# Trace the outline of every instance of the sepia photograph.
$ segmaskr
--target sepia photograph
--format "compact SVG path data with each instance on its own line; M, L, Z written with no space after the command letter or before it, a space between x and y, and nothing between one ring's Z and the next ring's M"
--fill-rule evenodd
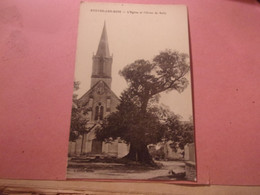
M68 154L67 178L71 179L132 180L144 180L173 181L177 180L186 181L196 181L196 165L192 95L192 91L187 7L183 5L155 5L81 2L80 8L75 69L74 89L73 93Z

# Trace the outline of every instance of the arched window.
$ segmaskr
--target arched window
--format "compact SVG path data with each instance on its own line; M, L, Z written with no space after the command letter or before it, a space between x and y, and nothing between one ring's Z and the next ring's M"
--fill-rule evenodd
M104 107L102 105L100 108L100 112L99 119L102 120L103 120Z
M111 100L109 96L107 99L106 108L106 112L110 112L110 110Z
M99 105L95 107L95 115L94 120L103 120L104 116L104 107L100 105L102 104L100 102Z
M95 111L95 116L94 120L98 120L99 112L99 106L96 106Z

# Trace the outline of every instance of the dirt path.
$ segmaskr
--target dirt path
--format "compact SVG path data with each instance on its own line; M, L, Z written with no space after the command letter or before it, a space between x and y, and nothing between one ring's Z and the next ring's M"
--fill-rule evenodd
M159 162L163 164L163 167L159 169L149 170L144 170L133 168L126 167L124 166L125 165L113 163L115 164L105 163L87 163L85 164L83 169L80 169L68 168L67 174L67 178L77 178L100 179L142 179L147 180L151 179L160 180L175 180L177 179L170 176L169 171L172 171L171 170L176 173L181 173L185 172L185 166L184 162L178 161L161 161Z

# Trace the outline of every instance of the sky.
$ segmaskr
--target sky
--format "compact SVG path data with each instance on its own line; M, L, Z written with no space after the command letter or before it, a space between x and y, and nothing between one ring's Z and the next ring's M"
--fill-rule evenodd
M175 50L189 54L189 40L188 35L187 12L186 6L180 5L154 5L103 3L98 3L82 2L80 8L76 60L75 73L75 80L80 82L80 89L77 91L79 98L90 89L90 84L92 69L92 57L97 51L104 23L106 21L106 26L108 38L110 55L113 54L112 75L112 84L111 88L118 97L127 86L126 80L117 73L125 66L133 62L138 59L152 60L154 56L158 55L160 51L167 49ZM192 107L191 84L181 94L176 91L161 94L160 103L169 107L171 111L182 116L184 120L188 120L192 115ZM187 77L190 81L190 74L187 74Z

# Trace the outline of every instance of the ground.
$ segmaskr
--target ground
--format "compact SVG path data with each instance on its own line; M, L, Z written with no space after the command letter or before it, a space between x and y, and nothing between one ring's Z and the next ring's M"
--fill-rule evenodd
M102 162L102 160L98 161L100 162L94 161L90 161L86 162L82 161L77 161L69 160L67 172L67 178L76 178L99 179L131 179L154 180L186 180L185 177L186 174L185 169L185 163L181 161L156 161L160 166L156 168L138 165L121 163L109 162Z

